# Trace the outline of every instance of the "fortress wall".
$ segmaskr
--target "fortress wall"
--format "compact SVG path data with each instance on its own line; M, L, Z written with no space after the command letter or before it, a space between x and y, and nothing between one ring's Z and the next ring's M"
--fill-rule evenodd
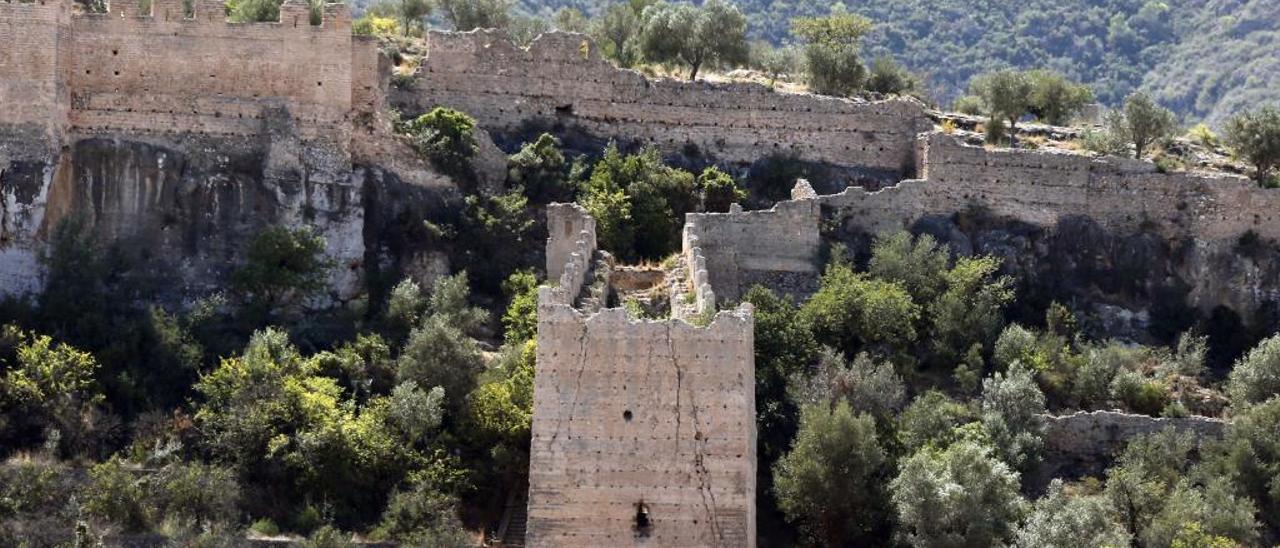
M540 302L531 453L527 543L531 546L755 546L755 454L753 322L750 306L719 313L708 327L696 327L679 320L658 321L630 320L623 309L608 309L587 317L569 306ZM637 512L647 511L648 528L638 528Z
M70 36L68 30L71 14L69 4L61 1L41 0L28 3L0 0L0 170L11 159L26 159L44 155L55 148L66 126L69 95L66 80L69 69Z
M180 0L154 0L152 14L138 14L136 2L123 1L108 14L86 14L72 18L71 123L79 131L87 134L124 132L187 133L214 135L257 135L265 108L283 106L291 113L305 139L324 135L341 142L352 105L353 50L349 14L345 5L326 5L323 25L311 27L306 6L295 2L281 6L281 22L240 24L226 22L221 1L197 0L194 18L184 18Z
M1117 158L1093 158L1075 154L1022 150L996 150L964 145L944 134L933 133L920 137L924 148L922 170L925 181L907 181L871 194L857 187L820 199L822 205L841 218L874 233L904 229L924 214L952 214L975 206L995 215L1043 226L1052 226L1065 216L1086 215L1105 228L1123 233L1152 228L1167 238L1193 237L1202 240L1228 240L1252 229L1265 238L1280 238L1280 191L1260 188L1243 177L1189 172L1161 173L1149 162Z
M1029 479L1033 484L1046 485L1055 477L1081 477L1087 475L1100 476L1115 461L1134 438L1172 429L1182 434L1189 433L1198 440L1221 439L1230 423L1220 419L1197 416L1181 418L1164 418L1110 411L1079 411L1069 415L1053 416L1045 415L1043 434L1045 458Z
M695 246L704 257L710 284L720 302L736 302L752 285L761 284L788 295L804 295L813 291L818 276L820 244L817 200L809 198L779 202L770 210L721 213L692 213L687 215L685 245L687 256Z
M352 91L351 100L353 112L360 115L375 116L386 110L386 103L391 71L390 60L380 52L378 39L370 36L353 36L351 52L351 73Z
M429 33L430 53L412 88L397 99L423 110L439 105L469 112L485 128L499 133L516 131L529 122L577 126L594 135L653 145L675 153L691 145L723 162L748 164L772 152L793 153L803 159L861 169L895 180L915 170L914 136L930 126L919 103L903 100L867 103L835 98L777 92L762 85L651 80L634 71L617 69L600 57L597 48L583 35L554 32L542 35L527 49L515 47L503 32L479 31Z

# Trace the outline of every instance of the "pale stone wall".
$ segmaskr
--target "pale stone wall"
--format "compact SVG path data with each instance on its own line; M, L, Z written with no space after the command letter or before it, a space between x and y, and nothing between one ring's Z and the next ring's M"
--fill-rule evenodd
M197 0L194 18L184 18L181 0L154 0L151 14L138 13L138 2L122 1L107 14L85 14L72 18L71 125L82 133L143 132L180 132L213 135L255 135L260 131L265 108L285 107L296 120L304 138L324 137L342 143L352 102L352 43L350 16L344 4L327 4L322 25L310 26L307 4L294 1L281 6L281 22L237 24L226 22L222 1Z
M622 309L608 309L587 317L567 305L553 304L539 307L538 354L531 453L528 540L529 546L755 546L755 457L753 328L750 308L720 313L708 327L695 327L678 320L656 322L629 320ZM636 530L636 515L640 505L646 507L651 525L647 531Z
M1171 428L1180 432L1189 432L1198 438L1221 438L1228 423L1220 419L1197 416L1182 418L1164 418L1110 411L1081 411L1068 415L1043 417L1045 428L1043 434L1046 452L1056 458L1065 459L1093 460L1117 454L1135 437L1159 432Z
M596 248L596 229L595 220L579 204L548 204L547 211L548 231L550 236L547 241L545 256L547 279L553 281L560 280L566 269L566 264L570 262L570 256L575 253L586 253L580 260L587 261ZM560 287L569 287L562 283Z
M790 295L805 295L814 290L819 268L820 237L818 203L807 183L801 183L808 192L792 193L801 199L779 202L772 209L759 211L733 211L726 213L687 213L684 237L684 250L687 259L692 265L696 255L704 256L707 281L720 302L735 302L753 285L759 284ZM690 268L695 274L704 268ZM701 287L703 282L695 283L695 289Z
M708 326L698 327L679 320L654 321L629 319L622 308L589 312L573 307L573 298L580 292L586 260L595 251L594 222L575 206L555 205L549 211L548 261L562 261L558 283L539 292L538 345L533 414L527 544L531 546L755 546L755 452L753 316L750 305L713 315ZM648 525L636 518L642 512Z
M861 169L895 180L915 170L914 136L930 127L920 104L909 100L858 102L830 97L778 92L758 84L719 84L649 79L634 71L618 69L600 57L598 47L583 35L555 32L542 35L526 49L515 47L503 32L479 30L461 33L432 31L428 36L430 52L411 88L398 94L395 101L423 110L440 105L468 112L485 128L498 133L516 131L532 121L561 127L571 125L600 137L653 145L670 152L679 152L691 146L723 163L751 163L773 153L792 154L802 159Z
M56 149L66 125L69 96L67 81L70 59L69 53L71 36L68 30L71 19L70 4L63 1L44 0L27 3L0 0L0 115L0 170L12 159L29 159Z
M1152 227L1168 239L1187 237L1202 240L1232 240L1251 229L1264 238L1280 238L1280 191L1260 188L1244 177L1189 172L1159 173L1152 163L1116 158L1092 158L1077 154L1015 150L992 150L964 145L939 132L921 136L925 149L922 180L905 180L897 186L872 193L858 187L820 198L822 205L833 210L844 220L878 232L902 229L922 215L951 213L978 207L992 214L1042 226L1050 226L1067 216L1086 216L1108 229L1123 232Z

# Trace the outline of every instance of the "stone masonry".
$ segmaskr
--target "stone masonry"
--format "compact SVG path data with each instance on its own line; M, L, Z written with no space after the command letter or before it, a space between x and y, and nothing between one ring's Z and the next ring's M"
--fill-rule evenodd
M422 111L435 106L455 108L472 114L486 130L497 133L517 132L526 125L572 128L603 138L654 146L671 153L693 150L726 164L749 164L774 153L859 170L868 179L891 183L913 174L917 166L914 154L914 137L931 126L920 103L909 100L865 102L811 95L778 92L763 85L745 83L717 84L648 78L635 71L618 69L600 56L599 48L583 35L559 32L544 33L527 48L515 47L504 32L479 30L471 32L429 32L429 54L413 84L392 97L406 111Z
M707 326L695 326L678 319L655 321L629 318L623 308L586 312L577 305L595 249L594 222L577 206L550 207L551 225L548 255L548 271L561 273L553 286L542 288L539 294L537 356L532 434L527 542L532 546L755 546L755 448L753 324L751 306L716 313Z
M257 135L269 110L284 107L297 123L304 140L325 140L345 151L350 132L348 121L354 107L368 107L379 81L376 42L351 35L350 16L344 3L325 5L322 25L310 26L307 5L294 0L281 5L280 22L240 24L226 22L224 4L218 0L196 0L193 13L185 13L182 0L153 0L150 13L141 13L138 1L114 1L103 14L71 14L71 0L38 0L30 3L0 1L0 68L0 129L38 129L46 141L57 145L67 132L93 135L126 133L224 135Z

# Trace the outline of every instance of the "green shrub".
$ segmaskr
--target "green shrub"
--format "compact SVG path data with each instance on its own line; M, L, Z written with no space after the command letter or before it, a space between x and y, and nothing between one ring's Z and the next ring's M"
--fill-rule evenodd
M324 525L315 531L304 541L300 543L300 548L354 548L356 545L352 540L350 533L346 533L330 525Z
M122 528L128 532L140 532L148 530L152 526L147 505L147 494L143 486L143 480L126 468L120 460L114 459L93 466L90 470L90 484L84 492L84 508L87 513L106 522Z
M468 115L455 110L438 107L403 125L399 129L410 137L419 154L429 160L445 174L460 178L467 183L473 183L475 175L472 166L472 160L478 150L478 144L475 137L476 121Z
M281 530L274 520L267 518L261 518L251 523L248 529L251 532L259 536L272 537L279 535Z

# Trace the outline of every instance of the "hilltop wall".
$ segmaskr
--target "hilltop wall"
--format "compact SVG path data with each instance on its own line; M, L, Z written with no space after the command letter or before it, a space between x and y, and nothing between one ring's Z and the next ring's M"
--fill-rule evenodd
M349 12L344 4L327 4L322 25L311 26L306 4L292 1L281 6L281 22L240 24L226 22L222 1L197 0L194 18L184 18L181 0L153 0L151 14L138 13L138 2L122 1L108 13L75 16L72 23L71 126L82 133L143 132L150 133L190 133L210 135L258 135L265 108L284 106L296 121L303 138L325 137L340 142L347 129L345 121L352 107L352 42Z
M428 36L430 52L411 87L394 95L405 112L424 111L437 105L463 110L476 118L482 127L496 133L520 133L525 126L580 130L603 139L656 146L672 154L694 150L726 164L749 164L774 153L860 170L870 179L893 182L915 172L914 141L916 134L930 126L919 103L907 100L869 102L778 92L762 85L738 83L724 84L649 79L635 71L618 69L600 57L599 49L584 35L554 32L540 36L526 49L515 47L504 33L479 30L465 33L431 31Z
M56 149L65 127L70 99L68 80L70 68L71 37L68 30L71 22L70 3L61 1L41 1L26 3L0 1L0 76L0 169L11 160L38 157Z
M549 209L548 261L563 261L558 282L540 289L530 468L527 541L530 546L755 546L755 454L753 317L750 306L708 315L711 324L701 328L676 319L658 321L629 319L624 309L586 310L574 307L588 259L595 249L594 222L573 206L559 205Z
M835 195L821 197L821 203L849 221L872 227L876 232L905 228L921 215L954 213L973 206L994 215L1016 219L1033 225L1050 226L1069 216L1087 216L1107 229L1123 232L1150 229L1169 239L1185 237L1203 240L1232 240L1251 229L1263 238L1280 238L1280 191L1261 189L1244 177L1188 172L1161 173L1149 162L1110 157L1096 158L1072 153L1019 150L993 150L965 145L942 133L922 135L922 180L907 180L895 187L872 192L856 187Z

